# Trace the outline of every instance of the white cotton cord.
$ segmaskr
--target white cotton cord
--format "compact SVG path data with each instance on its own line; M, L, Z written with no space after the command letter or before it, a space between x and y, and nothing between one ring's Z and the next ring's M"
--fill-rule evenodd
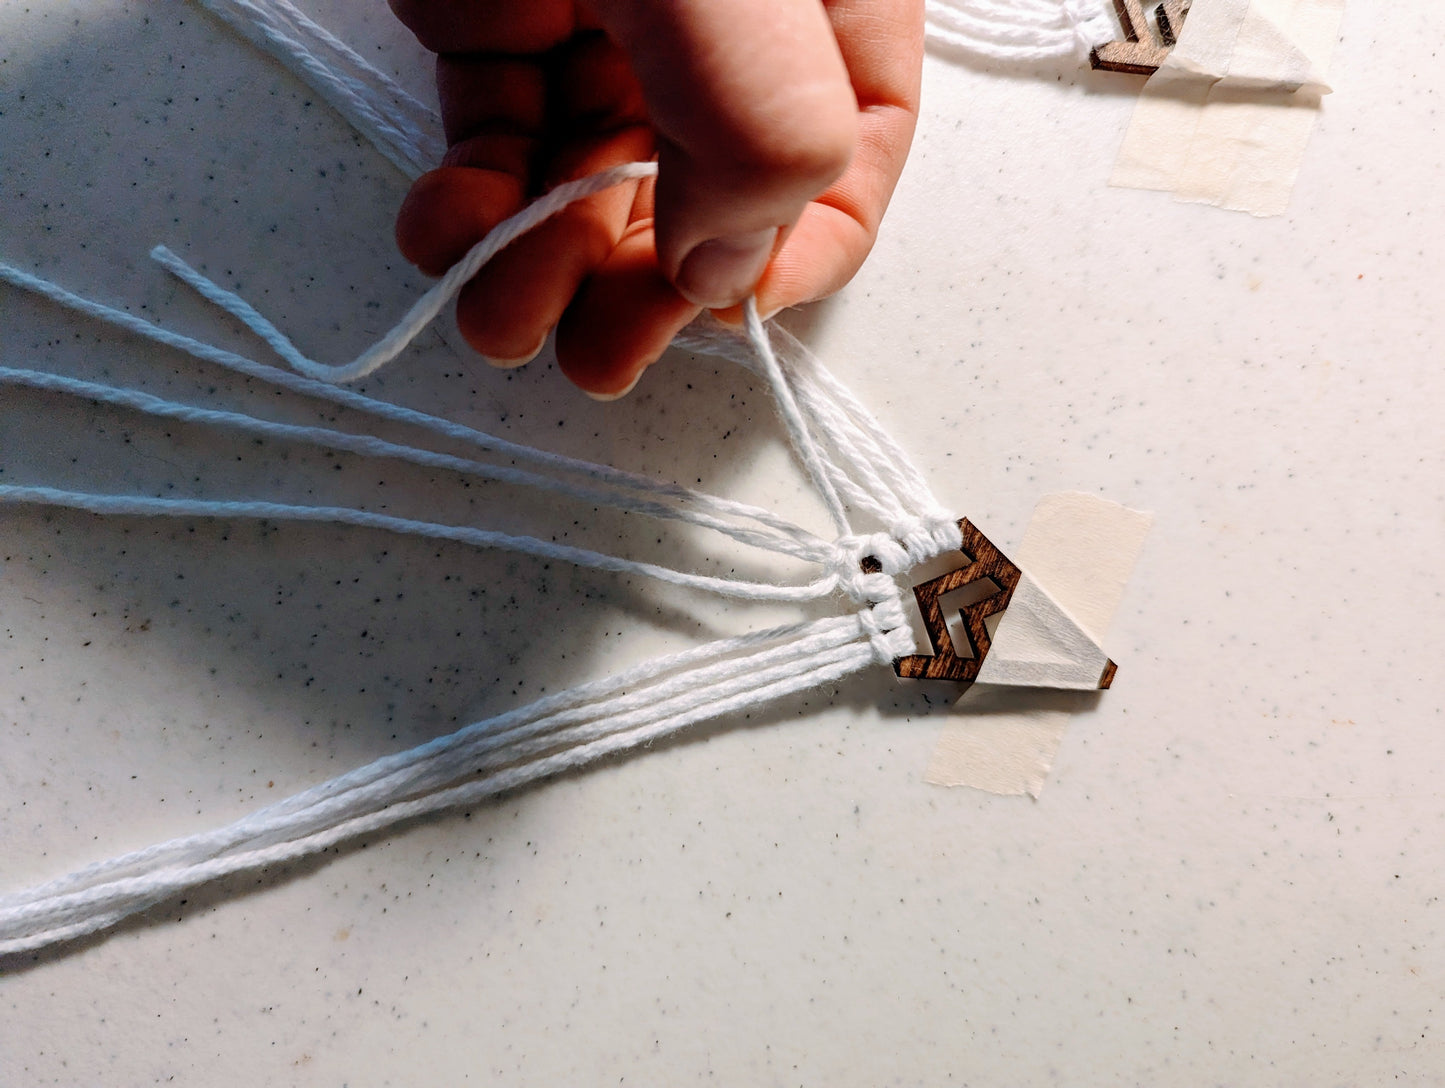
M722 581L729 595L802 600L844 587L853 599L873 604L849 616L790 630L781 645L767 645L751 656L719 660L705 646L685 669L607 698L586 687L557 695L551 715L504 717L473 733L462 731L424 754L417 749L354 779L345 776L217 833L152 848L0 901L0 952L19 952L96 931L206 880L295 858L415 816L468 803L666 735L693 722L750 707L894 658L913 649L897 586L888 575L909 562L909 550L886 534L846 535L832 544L827 578L805 587L754 587ZM0 500L47 502L105 513L285 517L327 520L495 545L495 535L341 508L286 507L267 503L200 503L133 496L95 496L13 486L0 489ZM792 386L807 390L810 399L825 398L814 381L784 372L775 358L771 383L781 405L792 401ZM657 570L599 555L580 556L536 540L554 558L658 576ZM828 445L838 446L868 435L832 400L832 414L848 424L842 437L828 432L828 411L816 412ZM799 451L827 469L834 467L817 450L793 400ZM174 335L154 336L155 326L117 311L99 314L164 342L176 342ZM716 581L666 571L663 579L717 591ZM117 403L156 407L146 394L121 390ZM857 565L865 555L875 556L887 573L864 575ZM40 385L79 392L92 383L45 379ZM270 370L237 356L223 361L244 372ZM177 345L207 358L219 351L191 342ZM40 292L70 304L68 293L56 288ZM318 383L285 374L307 392ZM454 786L458 772L483 776ZM83 303L84 312L107 309Z
M351 363L333 367L311 360L240 297L219 287L161 247L154 254L169 270L244 323L298 373L283 372L78 297L27 273L0 266L0 278L199 358L277 385L465 442L555 473L580 475L590 484L556 483L556 488L585 499L673 516L680 507L719 521L752 521L754 526L725 525L720 530L749 533L764 546L821 564L825 576L803 585L773 585L701 576L525 537L408 519L347 507L82 494L44 487L0 486L0 501L38 503L108 514L184 517L241 517L341 523L510 550L746 599L802 602L842 591L859 604L850 614L708 644L547 698L318 785L215 831L175 839L0 899L0 953L17 953L97 931L208 880L294 860L408 819L470 803L665 737L700 721L748 709L892 660L914 648L894 575L950 544L935 501L903 453L800 346L797 360L780 359L752 301L745 306L746 337L757 353L751 364L766 378L796 453L822 496L839 537L828 543L763 510L526 447L330 385L364 377L395 357L493 254L573 199L655 173L655 164L632 164L558 188L493 231L416 304L397 327ZM495 466L329 428L305 428L181 405L142 393L11 369L13 381L164 415L459 470L495 471ZM313 44L337 45L284 0L205 0L241 11L257 22L265 46L288 55L301 77L364 101L345 115L393 143L410 138L404 124L363 94L376 73L328 71ZM884 532L853 533L843 499L883 523ZM509 481L550 487L521 472ZM879 572L864 573L863 559L875 559ZM598 484L632 495L603 495Z
M869 608L850 616L798 625L790 638L770 644L750 654L694 664L689 670L602 697L580 699L570 690L562 708L545 714L534 704L521 721L508 721L508 715L454 733L428 751L415 750L397 766L315 796L284 811L249 817L242 826L244 841L256 844L309 833L336 820L450 785L463 775L476 774L701 708L722 695L737 694L812 669L846 647L857 647L865 635L877 658L881 647L898 657L896 645Z
M845 535L851 532L839 490L887 524L905 520L905 510L868 461L838 430L852 428L854 438L872 446L872 441L843 414L834 411L831 429L825 412L815 407L814 415L832 434L833 446L844 453L865 486L859 487L840 466L821 458L756 310L755 302L750 300L751 314L745 317L745 326L765 378L769 381L785 425L802 461L822 495L837 530ZM390 359L423 329L466 278L451 279L460 268L469 276L500 248L495 238L525 216L526 211L496 229L415 306L404 321L351 365L321 370L344 380L352 373L370 373ZM170 271L247 325L294 367L314 377L316 364L302 357L279 330L240 297L222 289L160 246L151 254ZM568 199L578 199L592 189L581 186ZM548 196L563 192L564 186Z
M881 523L887 524L906 516L902 503L865 467L862 480L854 481L842 466L824 457L822 467L841 500L849 507L865 512ZM737 362L762 377L748 340L704 314L674 337L673 346L682 350L719 356ZM830 447L838 445L821 434L817 425L817 412L813 410L815 391L796 381L795 376L788 373L781 357L778 361L787 375L800 409L808 422L808 429L816 441L822 440ZM769 323L768 330L775 333L779 327ZM869 489L870 477L876 486Z
M607 491L506 466L498 466L384 440L374 436L348 433L328 428L277 423L240 413L185 405L141 392L39 371L0 367L0 385L16 385L128 408L161 418L234 430L279 441L292 441L374 457L393 459L518 486L532 487L598 505L605 505L661 519L678 520L717 531L745 544L815 563L827 562L834 549L819 537L803 541L792 535L735 525L707 513L682 506L670 506L638 498L627 492Z
M748 297L743 308L745 329L754 348L763 373L769 382L779 413L796 451L822 497L838 532L843 535L852 532L847 516L806 424L801 415L791 389L774 355L768 335L759 317L755 297Z
M1122 32L1116 8L1110 0L1063 0L1063 8L1074 35L1075 55L1085 62L1095 46L1119 38Z
M931 44L986 59L1019 62L1066 58L1084 59L1093 46L1112 39L1118 32L1103 0L926 0L926 37Z
M281 831L294 831L324 803L365 790L374 794L380 786L403 798L418 791L421 772L435 776L435 768L444 763L452 779L470 772L467 761L481 743L501 737L529 737L607 713L630 694L642 706L651 694L663 697L692 686L695 673L709 684L754 669L754 654L767 649L775 662L792 655L799 641L807 640L813 649L831 649L855 640L864 627L858 616L842 616L785 626L715 641L679 653L647 661L616 674L578 685L402 752L389 755L261 809L225 827L161 843L101 862L0 900L7 908L151 869L211 858L240 845L258 842Z
M834 566L844 587L857 559L866 554L879 561L887 574L896 574L941 554L959 549L962 542L957 521L942 508L905 452L845 387L802 344L776 324L769 327L774 352L812 432L840 461L823 460L840 482L839 490L849 501L875 512L887 529L887 535L839 538L840 554ZM740 335L714 320L694 323L682 336L686 349L710 352L749 363ZM841 468L842 463L853 468L861 478L857 484Z
M534 538L486 530L402 518L351 507L297 505L254 500L219 501L161 498L138 495L103 495L36 486L0 485L0 501L67 508L105 516L144 516L259 519L276 521L329 523L384 530L401 535L449 541L487 549L502 549L598 570L653 578L662 582L742 600L802 602L826 597L840 586L835 574L804 584L771 584L699 575Z
M739 660L721 662L659 684L565 712L504 732L486 731L440 755L370 784L296 812L275 828L257 828L256 841L295 837L297 826L306 834L361 811L382 808L400 799L435 791L455 781L462 774L480 774L664 720L670 721L705 710L720 698L734 697L806 674L841 658L853 659L865 645L859 638L861 627L853 616L854 622L840 630L809 635ZM867 651L875 661L879 653L870 641Z
M856 436L855 443L866 450L865 461L890 479L895 493L912 505L910 513L921 517L947 516L919 471L903 449L846 387L801 344L785 330L779 327L774 330L775 337L785 338L794 346L791 352L799 386L821 414L823 405L828 404L845 420Z
M632 730L608 734L596 740L528 762L506 767L483 778L346 819L300 838L239 851L187 865L167 867L70 892L12 905L0 899L0 955L30 951L95 931L199 885L232 874L288 862L317 853L364 834L439 811L473 804L547 777L593 763L608 756L662 739L698 721L773 700L817 685L841 679L874 661L871 649L855 644L820 658L810 670Z
M1067 37L1067 28L1060 25L1057 16L1062 13L1061 7L1052 13L1056 18L1041 18L1020 5L1017 21L1003 22L989 17L985 9L998 9L1006 5L985 3L978 0L967 6L953 6L933 0L926 5L927 15L936 26L975 39L994 43L1001 47L1014 46L1046 47L1054 40Z
M330 382L353 382L370 375L400 354L493 256L521 236L574 202L612 187L656 175L657 163L642 162L617 165L599 173L559 185L495 227L414 304L400 322L389 332L350 363L330 366L304 356L283 333L235 293L224 290L162 246L155 247L151 256L193 289L237 318L260 337L295 370L313 379Z
M846 466L824 458L823 465L840 496L851 505L863 509L885 525L908 515L901 498L885 485L866 458L859 455L854 439L867 440L840 408L827 402L828 398L796 368L795 363L812 355L774 322L767 326L771 345L780 369L786 376L811 435L846 462ZM748 338L711 319L703 316L681 332L673 343L684 349L722 355L758 373L757 352ZM856 481L849 476L849 468L860 476Z
M723 518L734 517L750 519L810 549L821 543L821 539L768 510L608 466L569 457L517 443L439 417L360 394L355 391L264 364L151 323L135 315L79 296L52 282L0 262L0 279L68 308L204 361L307 397L323 400L389 421L416 426L434 434L553 471L572 474L617 488L670 499Z
M869 491L862 482L855 482L838 465L831 461L824 461L824 468L839 496L851 508L865 512L883 524L890 524L901 515L901 508L894 504L884 504L877 501L877 490Z
M849 420L833 410L831 405L817 397L799 383L796 387L800 404L806 405L805 412L813 422L813 427L834 457L826 461L836 482L848 492L861 492L869 498L871 511L887 525L905 517L907 512L904 500L885 480L873 463L868 460L868 437Z
M922 515L939 507L919 472L873 417L804 345L779 325L769 329L774 351L785 364L800 403L818 435L841 461L840 467L856 475L892 508L889 520Z
M1076 57L1081 54L1081 23L1087 23L1093 33L1093 13L1081 9L1095 7L1091 0L1085 4L1054 0L926 0L926 33L929 43L985 59L1019 62ZM1097 41L1108 40L1108 32Z
M890 512L884 523L912 560L903 569L961 546L961 535L955 518L945 511L907 455L843 384L783 329L774 331L787 349L793 381L818 430L843 465L849 466L862 480L871 481L876 491L895 497L902 510Z
M703 719L738 711L825 683L834 682L876 661L880 653L895 653L897 639L881 647L855 642L803 657L803 666L777 666L746 670L738 680L692 692L685 703L658 704L649 719L605 717L588 732L574 734L568 747L527 761L504 766L476 780L336 818L320 829L295 837L196 860L146 866L167 854L168 843L151 849L145 863L132 855L0 900L0 955L25 952L94 932L197 885L230 874L281 863L320 852L343 841L426 814L478 802L545 777L583 766L621 751L661 739ZM131 875L113 876L124 868L143 870Z
M956 523L944 510L904 451L845 387L802 344L774 322L768 326L772 347L814 438L829 449L838 462L824 458L824 464L840 494L849 504L867 511L884 525L898 528L901 536L916 534L922 522L929 537L940 540L939 549L926 555L919 551L919 561L959 545ZM754 370L758 368L750 344L740 333L704 316L685 329L674 342L685 350L721 355Z
M854 637L853 617L835 617L806 624L797 624L712 642L680 653L642 663L624 671L570 688L402 752L379 758L369 764L263 808L226 827L157 845L90 866L32 889L5 897L7 905L42 898L147 867L212 856L239 843L250 842L306 809L313 812L318 804L363 788L371 788L384 779L394 783L418 767L444 758L460 766L456 752L479 739L517 731L527 736L563 720L563 714L590 713L628 691L663 690L661 684L675 679L677 672L709 667L707 662L781 642L790 643L805 634L846 634L845 641Z
M406 176L414 178L439 162L446 149L439 113L419 100L333 35L285 0L197 0L200 4L253 44L276 59L319 94Z
M656 163L628 164L558 187L494 229L418 301L393 330L349 364L328 367L302 355L282 332L235 293L221 288L161 245L152 250L152 257L199 293L240 320L296 370L309 377L336 382L352 381L377 371L405 348L488 260L517 237L573 201L624 181L656 174ZM823 461L779 365L767 333L757 313L755 299L745 303L745 327L764 377L770 384L782 418L801 460L822 496L839 534L851 532L838 489L851 490L852 481L845 478L839 467ZM853 490L854 501L863 502L884 521L897 520L904 512L897 502L877 503L880 494L892 498L865 458L854 456L853 466L873 488L867 496Z

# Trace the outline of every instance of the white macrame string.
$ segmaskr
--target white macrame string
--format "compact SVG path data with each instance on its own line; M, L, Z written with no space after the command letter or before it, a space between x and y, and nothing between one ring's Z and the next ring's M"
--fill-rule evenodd
M947 51L988 60L1017 63L1086 57L1092 47L1119 36L1107 0L926 0L926 40Z
M365 766L266 807L224 828L164 843L94 865L11 898L15 901L33 901L55 893L72 891L102 877L119 877L141 865L172 864L188 856L211 856L243 842L253 842L273 834L302 812L318 813L318 806L352 794L355 790L385 788L397 799L445 781L446 762L469 758L500 747L511 737L534 737L608 713L642 708L654 696L661 699L747 671L755 662L745 655L726 662L719 659L778 643L782 652L773 658L775 664L790 656L843 646L855 636L857 617L838 617L801 625L791 625L719 641L636 666L623 672L567 690L403 752L380 758ZM640 689L624 700L629 689Z
M727 595L799 600L842 589L863 607L850 615L715 643L566 692L352 772L214 832L174 840L0 899L0 954L22 953L98 931L204 881L292 860L417 816L468 804L674 733L701 720L745 709L895 658L913 648L892 577L920 557L887 534L845 534L833 543L791 534L764 542L798 557L824 561L826 577L803 587L777 587L690 575L540 542L551 556L651 576ZM478 462L338 430L273 423L238 413L182 405L133 390L13 368L0 368L0 381L79 396L187 422L227 426L377 456L390 456L540 487L532 472L512 475ZM880 430L859 405L817 380L822 367L801 368L802 352L790 352L787 373L753 310L748 331L780 404L790 404L788 426L817 479L850 479L821 449L851 449L860 437L881 453ZM218 502L93 495L7 484L0 498L78 507L100 513L248 516L336 521L507 547L517 540L485 531L412 522L366 511L257 502ZM21 270L0 267L0 278L196 355L313 394L344 394L340 402L455 438L457 431L438 420L268 368L80 298ZM905 518L899 536L909 536L930 519L937 552L958 545L957 535L926 490L908 486L919 476L895 447L887 452L870 505ZM865 576L857 565L864 555L877 555L885 572ZM633 492L655 490L643 477L624 477ZM700 338L734 346L736 334L713 332ZM740 513L724 500L687 493L689 498L711 498L726 515ZM579 496L595 502L615 497L589 490ZM592 475L597 466L565 462ZM836 518L849 527L835 494ZM849 480L858 495L869 490Z
M153 325L127 313L87 300L22 270L0 264L0 278L77 310L250 376L391 419L420 424L435 433L460 438L548 468L582 473L616 486L679 499L710 511L702 515L668 510L667 515L719 528L712 516L749 517L773 531L720 527L737 539L796 557L826 562L834 576L802 587L767 587L715 580L541 542L457 527L438 526L340 508L285 507L268 503L205 503L183 500L157 500L142 496L80 497L44 489L0 490L0 496L116 513L264 517L292 520L334 520L524 551L611 570L621 570L706 589L728 584L727 595L789 600L825 595L846 581L854 547L844 552L766 512L702 493L539 451L314 380L289 374ZM807 428L789 420L790 432L809 442L799 450L816 478L836 480L845 492L903 539L916 538L938 542L929 555L946 549L957 532L895 444L886 452L874 437L884 432L856 403L844 404L815 379L826 372L814 362L807 364L812 380L786 381L777 367L768 376L780 404L797 390L812 422L830 448L841 451L843 461L858 468L863 481L855 481L834 461L820 462ZM255 431L268 429L362 452L382 452L417 461L418 455L369 436L340 437L321 428L299 431L230 413L176 406L139 393L97 390L105 399ZM243 321L275 329L243 301L195 274L210 296ZM552 487L594 501L652 513L656 510L637 500L606 495L560 482ZM382 340L399 350L423 328L415 323L416 308ZM736 333L694 333L693 343L712 344L736 351ZM771 352L771 335L756 321L750 329L757 358ZM50 377L45 383L52 389L80 392L76 381ZM836 524L847 528L835 495L829 504ZM485 238L472 253L493 253L500 248ZM441 309L435 287L428 295L428 311ZM510 236L515 230L516 216L496 229ZM809 357L791 342L794 365ZM878 475L878 466L902 487L892 488ZM512 482L534 482L524 474L509 474ZM10 380L19 381L24 372L11 369ZM910 547L915 561L927 556ZM870 456L859 455L859 442Z
M820 539L771 512L668 482L526 446L442 418L270 366L161 327L131 314L77 295L26 271L0 263L0 279L75 311L186 354L305 397L323 400L388 421L415 426L434 436L453 440L564 476L576 476L627 493L644 494L722 518L737 517L774 530L782 537L808 542Z
M668 736L696 722L839 679L895 651L897 642L868 629L860 614L721 642L590 685L585 685L399 755L387 757L215 831L182 838L116 858L0 900L0 955L27 951L93 932L204 882L314 854L349 839L425 814L472 804L529 783ZM713 655L772 642L779 646L707 669L695 667L706 652ZM690 670L644 692L621 693L622 684L691 666ZM856 642L859 632L882 642Z
M394 330L350 364L328 366L309 359L254 309L162 249L155 255L168 269L246 324L301 374L280 371L86 299L23 270L0 265L0 279L131 332L257 379L519 460L555 478L330 428L285 425L238 413L178 404L148 394L19 368L0 368L0 381L94 400L165 417L425 464L697 524L822 567L822 577L800 585L772 585L704 576L488 530L415 521L348 507L298 506L255 500L212 501L90 494L37 486L5 485L0 499L135 516L246 517L335 522L516 550L745 599L805 601L840 591L856 605L850 614L717 641L566 691L353 771L212 832L175 839L0 898L0 955L25 952L101 930L202 882L299 858L420 815L463 806L675 733L697 722L742 710L891 661L913 648L894 574L959 545L958 531L895 442L806 351L747 307L745 336L704 323L687 333L689 345L743 357L766 378L800 459L815 483L840 535L830 543L762 510L685 488L533 449L329 384L364 377L397 356L469 277L506 244L574 199L654 173L653 164L630 164L560 188L497 228L411 309ZM422 129L401 115L416 111L391 89L379 96L367 91L368 65L282 0L202 0L265 21L263 37L273 54L289 58L310 81L328 69L302 42L338 52L359 76L338 75L331 83L336 96L366 92L367 105L345 114L361 129L375 128L410 169L425 158L417 137ZM861 535L851 528L844 502L869 512L887 531ZM859 566L864 556L876 559L881 571L866 575Z
M584 178L562 183L492 230L426 292L391 331L349 364L326 365L304 356L279 330L237 295L217 286L163 246L155 247L151 256L189 286L248 326L294 369L311 378L331 382L354 382L375 372L402 352L492 257L516 239L577 200L627 182L655 176L658 168L654 162L622 164Z
M25 952L98 931L202 882L299 858L407 819L468 804L673 733L695 723L841 678L871 664L889 662L912 648L893 575L917 558L887 534L848 535L831 544L826 578L801 590L815 596L841 588L864 606L851 615L710 644L553 697L352 772L215 832L174 840L0 900L0 954ZM0 379L201 423L258 428L280 437L314 440L364 453L428 460L443 455L325 428L295 428L218 410L189 408L144 393L6 367ZM813 433L823 434L826 447L850 446L843 434L876 436L882 433L860 408L821 386L814 374L786 373L768 344L776 390L785 390L794 404L791 428L811 445L813 462L840 478L838 467L821 456ZM0 496L110 512L155 513L184 508L233 517L248 504L220 503L198 509L192 501L85 495L11 485ZM248 512L260 517L300 516L460 538L487 539L481 531L415 524L368 512L255 503ZM20 271L0 268L0 277L204 357L218 350L174 335L74 295ZM926 490L892 487L888 507L913 509L914 528L938 507ZM690 576L683 584L730 594L753 594L748 584ZM888 473L894 482L918 479L916 471L890 452ZM957 546L957 532L934 514L938 551ZM354 406L376 411L383 403L325 385ZM856 564L870 553L879 556L885 572L866 576ZM269 370L225 352L224 363L247 372ZM756 342L762 329L754 315L750 330ZM799 587L767 587L763 592L795 592ZM436 467L472 468L439 459ZM304 378L306 393L321 392Z
M297 75L370 141L381 154L406 175L413 178L438 163L446 150L440 117L432 107L420 102L334 35L284 0L198 0L199 4Z
M680 505L668 505L624 491L615 491L503 465L493 464L331 428L278 423L242 413L182 404L139 391L38 371L0 366L0 383L57 393L134 410L160 418L239 431L266 439L296 442L373 457L391 459L514 485L530 487L584 501L663 519L678 520L712 529L744 543L812 562L825 562L832 553L828 542L800 528L788 533L769 526L737 525L708 512ZM730 501L718 499L718 504L726 508Z

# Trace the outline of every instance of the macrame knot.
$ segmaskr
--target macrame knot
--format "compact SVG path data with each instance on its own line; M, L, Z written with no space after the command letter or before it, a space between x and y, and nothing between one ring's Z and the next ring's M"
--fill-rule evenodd
M898 598L900 592L892 577L911 566L906 551L885 533L839 537L834 543L834 550L827 566L839 589L854 601L863 604L872 604Z
M1085 57L1093 47L1110 39L1116 32L1106 13L1103 5L1094 0L1064 0L1063 11L1073 33L1076 52Z
M892 596L875 603L873 607L857 613L860 629L867 635L877 663L890 667L897 658L912 652L915 648L912 635L906 624L906 619L899 595L895 592Z
M956 521L944 515L902 519L891 526L892 535L899 542L907 557L906 569L942 554L960 549L961 543L961 532Z
M834 541L834 553L829 563L829 570L837 578L840 589L856 601L874 603L887 599L897 599L898 591L892 579L922 562L961 547L961 535L957 523L944 515L903 518L892 525L889 532L842 536Z
M838 586L849 598L857 603L875 605L881 602L900 597L898 587L890 576L879 572L866 573L855 566L850 573L846 571L837 572Z
M839 537L834 543L836 551L833 561L841 578L848 570L859 571L865 559L873 560L878 571L891 577L904 571L914 564L904 547L889 534L880 532L871 534L860 534Z

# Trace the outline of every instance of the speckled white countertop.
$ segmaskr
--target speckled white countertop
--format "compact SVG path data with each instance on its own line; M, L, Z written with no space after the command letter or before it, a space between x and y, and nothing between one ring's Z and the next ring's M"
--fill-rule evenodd
M873 260L843 296L790 322L916 454L943 498L1008 543L1045 491L1086 489L1155 513L1157 522L1108 644L1120 679L1070 730L1039 801L926 786L921 771L951 708L882 676L864 676L658 749L269 875L214 885L97 941L0 964L0 1084L198 1084L1340 1085L1445 1083L1445 663L1445 373L1442 11L1414 1L1348 10L1326 100L1288 214L1266 220L1105 185L1139 80L1048 68L995 71L930 57L920 139ZM208 828L291 791L534 695L754 619L683 593L486 553L331 527L120 519L11 506L0 510L0 888L12 889L169 835ZM303 87L190 4L50 0L0 7L0 258L201 337L254 351L252 340L145 259L161 241L246 295L323 359L346 359L387 327L423 284L392 251L389 222L406 182ZM540 444L682 479L817 520L762 393L725 365L671 358L619 405L591 404L544 364L503 375L469 363L442 326L372 389ZM660 555L654 539L616 519L560 524L546 503L495 502L445 475L268 444L7 388L0 392L0 480L120 490L338 500L386 495L389 510L535 527ZM90 375L309 423L323 414L4 289L0 294L0 361ZM382 5L304 5L420 92L428 77Z

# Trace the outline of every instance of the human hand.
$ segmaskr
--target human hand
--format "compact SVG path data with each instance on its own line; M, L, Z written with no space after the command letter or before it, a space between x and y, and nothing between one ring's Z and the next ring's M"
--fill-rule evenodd
M623 395L701 308L727 311L755 293L763 315L833 293L850 279L867 256L907 154L917 115L922 49L922 0L389 0L397 15L437 57L437 81L449 150L442 166L417 180L397 215L397 241L404 255L428 274L442 274L499 222L554 185L625 162L659 159L657 180L620 186L573 204L499 253L459 294L456 317L467 342L496 366L516 366L535 356L555 326L558 365L579 388L603 400Z

